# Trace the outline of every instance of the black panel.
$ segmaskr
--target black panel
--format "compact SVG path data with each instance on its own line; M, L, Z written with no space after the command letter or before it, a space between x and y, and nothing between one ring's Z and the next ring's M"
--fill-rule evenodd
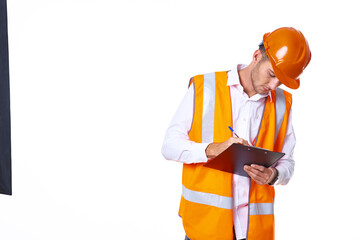
M7 9L6 0L0 0L0 193L5 194L11 195L12 193L11 163L11 149L10 126L10 103L9 80L9 68L8 45L7 16Z

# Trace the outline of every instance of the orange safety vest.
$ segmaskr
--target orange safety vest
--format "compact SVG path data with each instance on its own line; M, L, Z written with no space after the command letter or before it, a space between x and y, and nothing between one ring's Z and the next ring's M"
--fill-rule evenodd
M205 167L202 162L195 164L183 164L183 171L182 180L183 188L179 212L182 219L186 235L192 240L233 240L233 219L232 174ZM197 143L206 142L224 142L233 135L227 126L232 126L232 110L230 92L227 82L227 72L216 72L208 74L195 76L191 79L190 86L194 87L194 113L192 125L189 135L189 139ZM267 98L259 132L255 140L255 145L269 150L281 152L286 132L288 119L292 101L291 94L279 88L271 93ZM249 215L247 240L274 240L274 200L275 194L273 186L257 184L251 179L249 198Z

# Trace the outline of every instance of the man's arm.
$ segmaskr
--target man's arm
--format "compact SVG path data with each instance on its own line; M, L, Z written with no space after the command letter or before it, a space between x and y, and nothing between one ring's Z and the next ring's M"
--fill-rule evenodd
M205 150L210 143L198 143L189 140L188 132L190 131L193 118L194 98L194 88L190 86L174 116L166 132L162 147L162 153L166 160L172 160L188 164L193 163L206 162L208 159L205 153Z

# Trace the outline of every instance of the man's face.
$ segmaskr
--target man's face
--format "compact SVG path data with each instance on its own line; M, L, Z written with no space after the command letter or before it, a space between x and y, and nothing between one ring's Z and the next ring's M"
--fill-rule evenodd
M277 78L274 73L273 69L269 60L265 60L263 61L259 60L256 64L251 72L251 79L253 87L256 93L261 94L267 94L269 91L274 90L279 86L281 85L281 83Z

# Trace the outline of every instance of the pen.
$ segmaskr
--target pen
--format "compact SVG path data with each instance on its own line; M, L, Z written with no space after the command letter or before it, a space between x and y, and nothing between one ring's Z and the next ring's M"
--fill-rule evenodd
M229 128L237 138L240 138L230 126L228 126ZM249 146L252 146L251 142L250 144L249 142Z
M235 136L239 138L239 137L230 126L228 126L231 131L232 131Z

